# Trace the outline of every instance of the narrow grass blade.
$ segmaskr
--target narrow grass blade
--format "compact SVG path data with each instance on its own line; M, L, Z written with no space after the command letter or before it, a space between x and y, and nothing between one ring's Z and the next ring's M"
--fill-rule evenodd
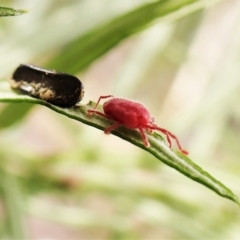
M11 8L3 7L0 6L0 17L12 16L16 16L24 14L28 12L27 10L23 10L15 9Z
M142 139L138 131L131 130L121 127L111 133L139 147L155 156L158 159L164 163L180 172L191 179L200 183L204 185L218 194L223 197L231 200L240 205L237 197L232 191L219 181L217 180L199 166L192 161L184 155L177 152L172 151L164 142L161 137L157 134L148 134L148 138L150 143L150 147L145 147L142 141ZM111 121L102 117L97 116L89 117L86 110L92 107L96 104L94 102L90 102L86 105L79 105L69 108L61 108L50 104L44 101L37 99L24 95L20 95L11 90L9 85L5 82L0 83L0 102L24 103L28 102L31 103L40 104L48 107L53 110L70 118L78 121L90 126L103 130L112 123ZM20 106L17 104L16 108Z

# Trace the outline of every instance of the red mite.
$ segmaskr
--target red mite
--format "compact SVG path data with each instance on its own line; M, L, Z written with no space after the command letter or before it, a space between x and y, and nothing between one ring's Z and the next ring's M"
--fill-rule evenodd
M150 116L149 112L144 105L138 102L133 101L121 98L116 98L111 95L106 96L100 96L94 108L87 111L89 115L96 114L115 121L116 122L104 130L104 134L110 134L112 130L117 128L122 125L130 129L138 129L140 132L145 146L149 148L149 143L145 133L145 131L152 132L153 130L157 130L165 134L170 147L170 149L172 145L171 138L173 138L176 142L178 147L181 152L187 156L188 152L182 148L177 137L167 130L159 127L154 123L154 118ZM103 108L104 114L96 109L101 100L106 98L113 98L103 103Z

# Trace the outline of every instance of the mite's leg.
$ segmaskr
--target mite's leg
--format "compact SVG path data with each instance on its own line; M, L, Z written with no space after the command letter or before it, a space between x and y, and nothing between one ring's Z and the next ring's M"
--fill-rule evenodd
M148 147L149 147L149 142L148 142L146 134L144 133L144 129L143 128L139 128L140 134L141 132L142 139L144 143L145 146Z
M113 97L113 95L109 95L105 96L100 96L95 106L91 109L87 110L89 116L90 114L90 116L94 113L95 113L101 116L108 118L105 114L99 111L95 110L102 99Z
M112 130L116 129L117 128L121 125L121 124L117 122L115 123L104 130L105 135L106 134L110 134Z
M155 125L146 126L149 128L154 130L158 130L164 134L166 135L168 143L169 143L169 147L171 148L172 144L170 137L173 138L176 142L179 149L183 154L188 155L188 152L182 148L178 139L176 136L167 130L159 127L154 124Z
M104 130L105 135L106 134L110 134L112 130L116 129L117 128L121 125L121 124L117 122L115 123ZM87 110L88 114L90 115L95 114L99 115L108 119L110 119L108 116L101 112L93 109L94 110Z
M108 95L106 96L100 96L96 104L93 109L96 109L101 100L107 98L113 97L113 95Z
M92 116L92 114L96 114L104 117L109 119L109 117L103 113L97 110L91 109L89 109L88 111L87 109L88 115Z

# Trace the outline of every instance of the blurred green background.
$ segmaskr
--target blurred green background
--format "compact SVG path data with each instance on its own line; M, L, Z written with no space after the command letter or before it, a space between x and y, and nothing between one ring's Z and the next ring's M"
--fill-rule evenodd
M151 112L159 126L169 129L178 136L184 147L189 150L191 159L229 187L240 197L240 110L238 106L240 99L240 0L207 1L181 0L158 1L136 0L129 1L105 0L40 0L24 0L20 1L0 0L0 6L28 9L29 13L21 16L0 18L0 78L3 82L10 78L15 68L21 63L29 63L74 74L81 79L85 87L85 96L82 102L86 103L90 100L96 101L100 95L114 95L138 100L144 103ZM202 239L240 239L240 211L236 205L166 166L147 153L114 136L106 136L100 131L67 118L42 106L27 104L6 104L0 104L0 235L1 239Z

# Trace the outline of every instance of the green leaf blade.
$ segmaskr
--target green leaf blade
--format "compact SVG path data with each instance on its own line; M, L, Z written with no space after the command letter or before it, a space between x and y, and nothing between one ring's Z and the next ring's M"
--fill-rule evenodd
M51 59L46 65L47 68L54 69L61 69L73 74L82 70L89 66L92 62L107 52L118 44L123 40L136 33L146 28L157 19L172 14L185 7L201 2L197 0L181 0L177 1L173 0L158 1L144 5L132 11L115 18L103 25L97 27L71 42L58 54ZM198 9L204 8L204 4L202 4ZM195 9L191 11L197 11Z
M235 194L227 187L222 183L216 179L203 169L192 161L186 156L180 153L172 151L164 142L161 137L157 134L149 134L148 136L150 147L146 147L143 143L140 135L138 131L128 129L121 127L111 133L137 146L150 153L158 159L167 165L175 169L191 179L202 184L215 192L219 195L223 197L231 200L236 203L240 206L239 200ZM93 127L103 130L111 123L111 121L100 116L96 116L88 117L87 110L96 104L90 101L87 105L77 105L73 107L69 108L61 108L48 103L42 100L30 97L25 95L21 95L14 92L6 82L0 82L0 102L8 102L17 103L26 102L44 105L55 111L68 117Z
M26 13L29 11L25 10L15 9L11 8L3 7L0 6L0 17L15 16L21 15Z
M227 198L233 201L239 205L240 207L240 204L237 196L227 187L211 175L196 164L188 157L182 154L183 153L169 151L169 149L165 146L160 147L157 143L151 143L151 148L147 149L146 150L151 153L157 158L169 166L173 168L195 181L207 187L215 192L219 195L225 198ZM167 155L163 156L158 153L163 152Z

